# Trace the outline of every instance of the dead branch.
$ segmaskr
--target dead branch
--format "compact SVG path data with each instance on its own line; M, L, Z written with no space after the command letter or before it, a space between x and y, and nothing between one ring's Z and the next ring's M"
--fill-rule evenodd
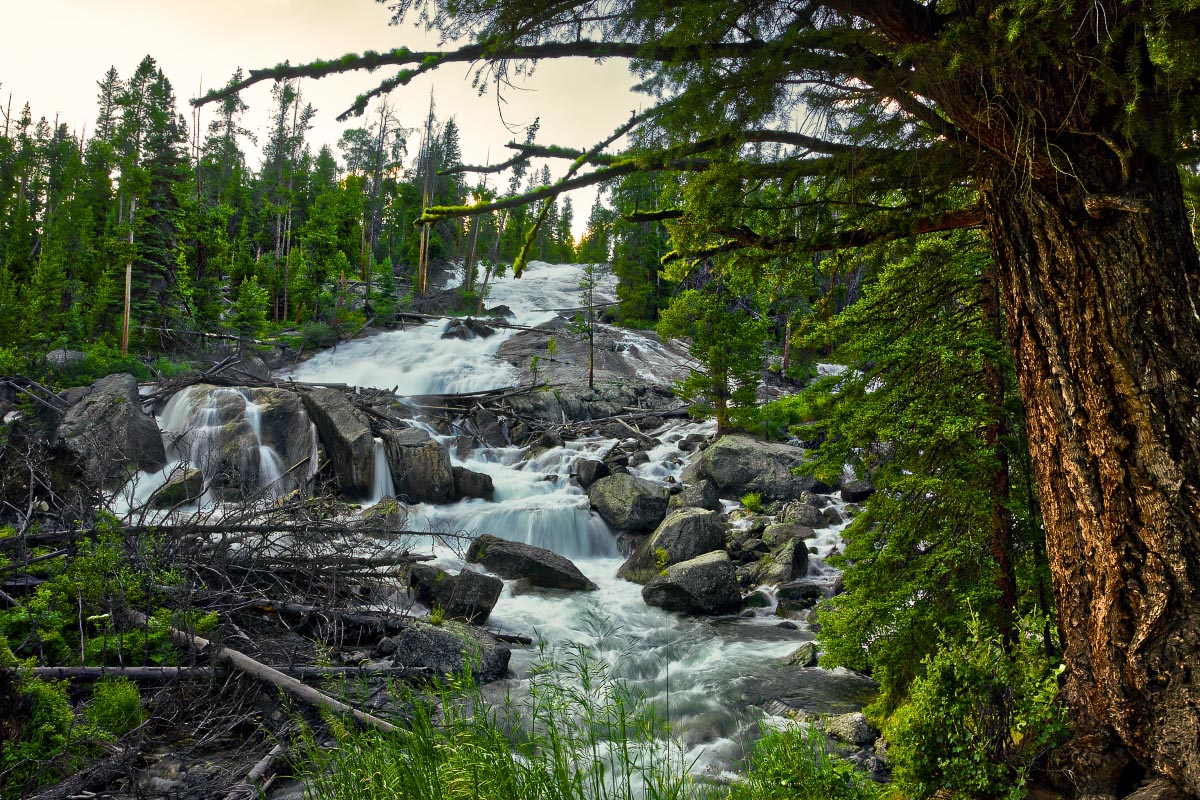
M352 707L291 677L276 669L263 664L236 650L218 646L208 640L171 627L168 632L174 642L199 654L207 654L215 661L227 662L234 669L278 688L305 703L337 713L348 715L364 726L386 733L395 733L398 729L392 723ZM146 616L134 610L125 610L125 614L133 623L147 628L149 621Z

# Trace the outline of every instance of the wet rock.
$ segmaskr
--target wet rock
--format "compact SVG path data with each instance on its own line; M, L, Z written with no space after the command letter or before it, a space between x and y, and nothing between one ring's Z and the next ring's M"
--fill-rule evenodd
M509 441L502 423L496 414L481 408L475 410L471 415L469 428L473 430L476 437L485 444L494 447L503 447L508 445Z
M769 546L774 547L792 539L810 540L816 538L816 533L812 528L799 525L783 524L769 525L762 533L762 538Z
M840 741L859 746L871 745L879 735L879 732L871 727L862 712L855 712L831 717L825 719L825 732L831 737Z
M720 514L704 509L691 508L674 512L661 523L650 536L643 541L618 570L618 576L630 580L643 583L658 574L659 569L691 559L702 554L723 549L725 542L725 531Z
M390 530L399 530L405 527L407 520L407 509L393 496L384 496L374 505L363 510L359 515L358 521L362 524L373 527L383 527Z
M57 436L64 446L78 461L87 479L97 484L112 485L133 469L152 471L160 469L166 464L166 454L161 432L156 421L142 410L136 379L130 374L114 374L101 379L93 384L86 397L67 411L57 430Z
M506 675L511 651L486 633L460 625L450 623L437 626L421 623L414 623L392 639L395 646L392 657L395 666L427 670L435 675L444 676L463 673L469 670L481 684L501 679Z
M441 609L446 618L462 620L477 625L486 621L498 599L503 587L503 582L497 578L468 570L464 570L453 576L437 567L425 564L415 564L410 569L409 584L418 600Z
M822 515L827 526L835 526L845 522L840 514L834 507L828 507L822 510Z
M785 505L779 515L779 522L788 525L798 525L810 528L820 528L825 527L827 523L820 509L803 502L792 502Z
M870 482L863 480L855 480L842 484L841 491L843 501L847 503L860 503L864 501L876 491Z
M452 466L452 472L455 489L455 495L460 498L476 498L490 501L494 500L494 487L492 477L484 473L474 471L458 466Z
M667 493L663 488L649 481L624 473L617 473L598 480L588 488L589 501L609 526L616 530L631 531L652 530L664 519L667 506Z
M254 388L249 390L250 399L259 406L260 430L263 444L272 448L280 458L283 471L287 471L306 458L311 457L316 446L317 433L298 393L284 389L268 388ZM302 466L294 475L298 478L310 472Z
M546 549L482 534L471 543L466 556L468 562L480 564L492 572L506 579L522 579L532 586L555 589L591 591L597 589L596 585L582 574L573 562Z
M514 313L510 307L503 304L501 304L486 310L486 316L494 318L509 318L514 316Z
M685 487L679 495L680 508L700 508L715 511L721 511L721 505L715 486L708 479L702 479Z
M582 488L587 489L598 480L602 478L607 477L610 473L608 465L601 461L590 459L580 459L575 466L578 482Z
M817 666L818 662L818 651L814 642L806 642L790 654L785 660L787 664L804 668L809 668Z
M805 575L807 571L809 554L802 540L794 538L786 541L774 550L760 565L757 577L759 583L779 585Z
M763 442L744 436L723 436L705 450L699 460L703 465L703 471L714 483L720 495L727 497L739 497L748 492L758 493L764 503L797 498L804 491L826 493L829 487L811 476L796 476L791 471L805 462L802 448L782 444Z
M189 468L174 471L174 472L161 487L154 492L149 501L150 506L156 508L170 508L177 505L194 501L200 498L204 490L204 478L200 470Z
M814 581L805 579L798 579L779 586L776 594L780 607L787 611L804 610L811 609L818 602L824 598L824 588Z
M333 465L340 491L346 495L359 498L368 496L372 490L374 475L374 443L370 427L364 415L355 407L347 396L339 390L322 388L303 393L303 403L316 426L318 436Z
M495 334L495 329L484 322L470 318L463 319L453 319L448 322L441 335L441 339L450 339L469 340L477 338L486 338Z
M742 598L738 587L734 566L724 551L715 551L668 567L665 575L657 575L644 586L642 592L643 600L650 605L681 613L702 614L715 614L736 613L742 609Z
M443 503L455 500L455 480L449 452L440 442L433 440L428 432L417 428L383 430L382 436L396 493L415 502Z

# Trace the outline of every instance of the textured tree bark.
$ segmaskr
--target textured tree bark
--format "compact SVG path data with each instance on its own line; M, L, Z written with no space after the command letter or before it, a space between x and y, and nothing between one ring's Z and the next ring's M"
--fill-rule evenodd
M1200 271L1174 164L1135 152L1122 196L1148 199L1132 205L1096 207L1080 185L1106 186L1111 160L1087 174L1083 159L1073 161L1080 180L1041 181L998 166L980 184L994 247L1040 496L1067 667L1066 690L1076 729L1073 758L1080 797L1118 794L1115 753L1123 747L1150 775L1163 776L1192 795L1200 796L1200 545Z

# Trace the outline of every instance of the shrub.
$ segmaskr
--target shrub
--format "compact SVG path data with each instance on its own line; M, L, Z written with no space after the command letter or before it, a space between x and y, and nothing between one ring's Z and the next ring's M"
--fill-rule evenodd
M750 492L743 495L740 500L743 506L749 511L756 514L761 512L762 508L762 501L760 493Z
M881 796L882 792L873 782L849 763L831 754L821 729L790 728L782 730L768 730L756 744L746 766L745 781L732 786L727 800L870 800Z
M118 738L139 725L145 720L145 713L137 686L130 679L118 676L101 679L94 687L92 702L86 709L85 718L92 727L114 738Z
M337 341L337 336L333 329L327 324L322 322L311 322L304 325L302 331L302 340L305 348L320 348L332 346Z
M925 674L913 682L910 702L899 709L885 726L896 784L913 797L994 798L1024 798L1026 782L1036 760L1069 733L1064 708L1058 697L1058 678L1064 667L1050 662L1032 620L1022 627L1017 646L1008 653L997 635L986 635L977 616L971 621L968 641L948 644L924 660Z

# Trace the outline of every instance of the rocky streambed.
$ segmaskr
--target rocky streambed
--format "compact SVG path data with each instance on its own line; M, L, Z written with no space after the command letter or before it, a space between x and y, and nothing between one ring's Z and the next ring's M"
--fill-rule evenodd
M664 712L697 772L733 772L760 719L839 718L827 728L858 761L882 775L872 733L855 713L872 694L874 684L859 674L816 667L816 605L839 590L839 577L825 560L841 546L840 533L871 488L860 482L830 485L792 473L805 457L801 447L712 434L711 425L687 421L667 386L681 373L679 351L647 334L602 330L595 389L585 383L578 341L565 345L561 319L538 309L567 306L578 276L554 273L533 298L501 283L497 291L521 329L486 334L477 326L429 324L341 347L273 380L242 386L221 378L139 396L131 378L114 376L76 394L56 430L56 446L78 484L92 486L127 525L153 523L161 530L186 531L195 561L226 576L194 593L188 602L221 610L221 637L265 664L296 668L324 653L334 670L351 670L365 682L367 707L387 708L386 680L398 676L418 680L469 668L495 692L521 692L543 648L583 647ZM268 697L254 696L257 711L213 739L254 741L282 726ZM178 761L147 757L138 784L150 796L175 779L155 766ZM216 785L246 765L230 756L221 767L197 773L182 786ZM755 493L763 507L753 514L737 500ZM532 355L539 354L539 385L533 386Z

